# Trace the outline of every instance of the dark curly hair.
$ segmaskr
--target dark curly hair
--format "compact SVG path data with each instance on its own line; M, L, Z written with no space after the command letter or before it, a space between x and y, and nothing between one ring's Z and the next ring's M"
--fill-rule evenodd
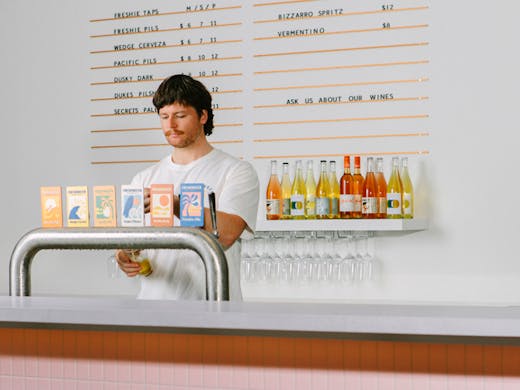
M203 110L206 110L208 118L204 126L204 132L207 136L211 135L214 127L213 121L212 98L210 93L202 83L187 75L181 74L177 74L171 76L163 81L159 86L154 95L152 101L157 111L165 106L176 103L186 106L192 106L197 112L199 117L203 114Z

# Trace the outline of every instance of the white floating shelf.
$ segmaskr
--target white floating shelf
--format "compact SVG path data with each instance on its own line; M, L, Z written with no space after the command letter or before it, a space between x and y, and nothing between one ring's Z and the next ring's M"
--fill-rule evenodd
M413 231L426 230L428 227L428 220L425 218L415 218L411 219L344 219L322 220L279 220L275 221L261 220L257 221L256 231L349 231Z

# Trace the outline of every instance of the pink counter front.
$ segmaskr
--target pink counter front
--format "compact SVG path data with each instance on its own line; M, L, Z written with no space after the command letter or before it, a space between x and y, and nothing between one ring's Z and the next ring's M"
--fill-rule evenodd
M456 307L380 307L376 305L315 305L303 304L175 302L145 303L141 301L62 298L2 298L0 304L0 389L296 389L520 389L520 339L517 335L518 310L509 308L472 308L466 311ZM460 334L456 327L467 327L467 335ZM400 332L395 326L398 321L406 321ZM367 327L366 333L358 327ZM451 321L456 317L458 325Z

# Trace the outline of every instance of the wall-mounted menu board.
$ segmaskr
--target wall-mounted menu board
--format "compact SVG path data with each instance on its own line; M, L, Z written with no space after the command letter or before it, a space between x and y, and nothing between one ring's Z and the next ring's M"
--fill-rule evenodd
M430 134L429 107L429 3L421 0L378 1L310 0L278 1L214 1L115 0L108 2L94 2L89 20L92 164L122 164L157 161L168 152L150 96L163 79L174 73L190 74L204 83L212 93L215 112L215 132L209 139L214 145L246 160L281 158L316 158L322 156L341 156L346 153L366 155L427 154Z

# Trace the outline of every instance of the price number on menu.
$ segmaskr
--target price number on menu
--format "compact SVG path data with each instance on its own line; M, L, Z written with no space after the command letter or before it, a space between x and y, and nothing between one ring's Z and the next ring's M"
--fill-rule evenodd
M199 40L185 39L181 39L180 41L180 45L184 46L184 45L188 46L193 44L195 44L191 42L197 42L197 44L202 44L206 43L208 44L212 43L216 43L217 41L216 37L210 37L205 40L204 38L199 38Z
M213 77L218 76L219 72L218 70L213 70L209 71L199 71L198 74L199 77Z
M200 21L198 27L216 27L217 25L217 21L215 20L204 22L206 21ZM191 29L193 25L197 26L196 22L195 24L191 22L186 22L184 23L180 23L179 26L180 29Z
M394 5L392 4L383 4L385 5L381 5L383 6L381 7L383 11L392 11L394 9Z
M196 56L187 55L185 56L180 56L180 60L181 62L188 61L203 61L216 60L220 57L218 53L213 53L208 55L204 54L200 54Z

